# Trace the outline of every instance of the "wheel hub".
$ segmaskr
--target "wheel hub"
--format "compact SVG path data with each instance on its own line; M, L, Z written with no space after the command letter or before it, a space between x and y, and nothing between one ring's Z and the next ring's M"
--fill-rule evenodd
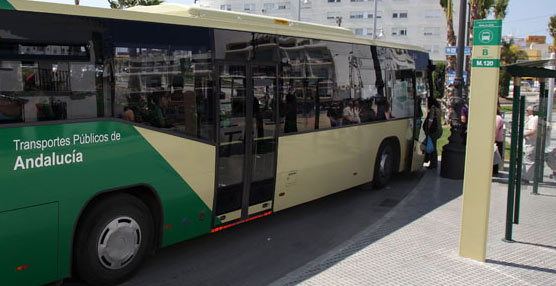
M136 254L141 244L141 231L139 226L135 220L129 217L118 217L107 224L104 228L98 240L97 248L98 252L98 258L103 266L109 269L121 269L132 261Z

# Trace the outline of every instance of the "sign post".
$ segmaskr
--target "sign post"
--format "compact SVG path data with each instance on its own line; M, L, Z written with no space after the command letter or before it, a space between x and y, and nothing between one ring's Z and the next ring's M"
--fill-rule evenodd
M461 256L484 262L486 258L486 247L490 201L490 196L493 162L495 123L498 90L501 44L501 36L502 20L483 20L474 22L474 29L471 76L469 118L466 151L464 185L463 196L462 219L459 254Z

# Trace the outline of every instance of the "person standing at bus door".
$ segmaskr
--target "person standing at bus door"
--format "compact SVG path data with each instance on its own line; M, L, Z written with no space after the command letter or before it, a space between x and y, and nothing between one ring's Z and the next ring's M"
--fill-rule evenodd
M438 163L437 146L436 148L437 141L441 136L443 132L441 119L442 115L438 101L435 99L430 99L428 102L428 107L429 111L423 127L426 135L431 139L433 147L433 151L425 154L425 162L430 162L428 168L433 169L437 167Z
M526 110L526 116L524 135L524 153L523 158L522 181L525 183L529 183L529 181L533 180L534 176L535 157L536 143L537 126L538 122L538 116L534 115L533 105L529 105Z
M504 122L500 114L499 108L497 108L496 123L495 143L497 147L497 150L500 156L502 166L504 163L504 156L503 152L504 146L504 139L505 129ZM498 174L499 170L499 164L497 164L493 166L493 172L494 174Z

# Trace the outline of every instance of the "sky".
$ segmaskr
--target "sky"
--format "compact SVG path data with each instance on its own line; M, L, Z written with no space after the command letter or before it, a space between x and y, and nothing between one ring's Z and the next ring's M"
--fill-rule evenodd
M543 35L547 36L547 42L552 43L551 38L548 32L548 25L549 17L556 14L556 0L510 0L506 16L503 22L503 35L511 34L515 37L520 38L524 38L528 35Z
M511 33L514 37L523 38L529 35L546 35L548 44L552 42L547 28L548 22L548 18L552 15L556 15L556 0L510 0L506 15L503 24L503 36ZM108 0L81 0L81 5L88 6L102 7L109 8ZM164 0L169 3L192 4L194 0ZM41 1L58 3L73 4L75 0L41 0Z

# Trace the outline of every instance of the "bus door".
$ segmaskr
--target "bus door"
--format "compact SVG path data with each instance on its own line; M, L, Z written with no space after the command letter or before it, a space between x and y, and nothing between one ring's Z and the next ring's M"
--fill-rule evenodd
M277 102L276 65L266 64L225 63L218 65L219 123L216 189L214 211L215 215L214 226L223 225L263 214L272 210L274 193L276 167L277 127Z

